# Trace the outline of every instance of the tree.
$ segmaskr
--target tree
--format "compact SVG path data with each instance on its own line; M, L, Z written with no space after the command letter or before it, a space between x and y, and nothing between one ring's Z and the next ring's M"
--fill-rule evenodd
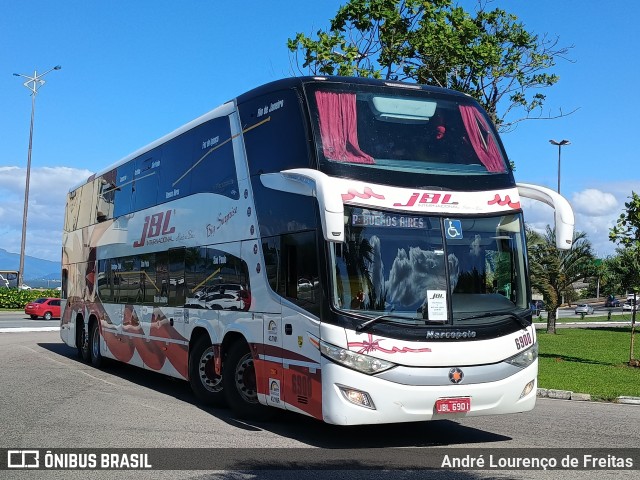
M526 236L528 248L530 271L530 280L532 288L541 293L547 306L548 316L547 333L556 333L556 311L562 303L562 296L571 286L575 282L583 278L588 271L593 261L592 247L584 232L576 232L572 246L569 250L560 250L555 245L555 230L547 226L546 233L542 235L527 227Z
M516 16L501 9L485 10L487 1L479 0L475 12L471 14L450 0L349 0L330 22L330 29L317 31L316 40L300 32L288 42L288 47L298 68L314 75L360 76L415 82L454 89L471 95L481 103L497 126L503 131L511 129L520 121L531 118L542 118L542 109L546 96L539 90L554 85L560 79L556 74L548 73L558 59L565 58L571 47L560 47L558 37L550 38L529 32ZM511 114L519 110L524 112L514 118Z
M637 297L640 290L640 196L632 191L629 202L624 203L626 211L621 214L615 226L611 228L609 235L610 240L621 247L617 249L618 257L616 268L624 287L634 292L634 304L637 305ZM632 311L632 324L630 344L630 355L629 364L633 366L640 366L639 362L634 358L634 341L636 312L635 307Z

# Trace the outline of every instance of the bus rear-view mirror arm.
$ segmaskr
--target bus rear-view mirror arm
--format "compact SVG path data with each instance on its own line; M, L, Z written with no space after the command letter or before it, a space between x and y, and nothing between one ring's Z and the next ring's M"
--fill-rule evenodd
M573 241L575 221L573 210L569 202L562 196L553 190L545 187L530 184L516 183L520 196L540 201L554 208L555 224L556 246L557 248L566 250L571 248Z
M260 174L261 183L267 188L302 195L315 197L318 202L324 239L328 241L340 243L344 241L344 208L340 192L331 186L332 180L335 186L335 181L320 171L302 168L286 170L278 173Z

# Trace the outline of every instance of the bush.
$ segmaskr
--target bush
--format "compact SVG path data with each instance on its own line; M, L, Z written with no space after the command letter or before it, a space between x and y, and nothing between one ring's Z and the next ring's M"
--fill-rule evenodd
M27 303L41 297L60 297L60 291L52 289L38 290L21 290L2 287L0 290L0 309L23 309Z

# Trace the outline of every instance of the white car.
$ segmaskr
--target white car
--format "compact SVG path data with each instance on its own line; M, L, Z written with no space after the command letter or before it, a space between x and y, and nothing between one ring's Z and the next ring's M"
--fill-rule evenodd
M594 310L592 306L585 304L580 304L575 307L575 313L576 315L581 314L593 314Z
M29 290L33 289L29 286L25 284L23 284L17 287L19 288L17 289L22 290Z
M237 310L241 310L245 307L243 301L240 297L239 293L235 292L231 293L224 293L216 292L200 298L200 301L205 303L206 307L210 309Z
M637 310L637 306L632 305L631 301L627 303L623 304L623 311L627 311L626 310L630 311Z

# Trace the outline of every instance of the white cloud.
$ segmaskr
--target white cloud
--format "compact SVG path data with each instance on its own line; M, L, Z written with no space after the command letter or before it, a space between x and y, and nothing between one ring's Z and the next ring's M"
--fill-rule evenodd
M575 212L581 214L592 217L608 216L616 213L620 203L612 193L603 192L597 189L587 189L580 192L574 193L571 202Z
M54 261L60 258L64 212L67 192L72 187L86 180L92 172L88 170L64 167L31 168L30 179L27 232L25 251L26 255ZM1 248L13 253L19 253L20 249L24 202L24 194L26 170L21 167L0 167L0 233L2 240Z

